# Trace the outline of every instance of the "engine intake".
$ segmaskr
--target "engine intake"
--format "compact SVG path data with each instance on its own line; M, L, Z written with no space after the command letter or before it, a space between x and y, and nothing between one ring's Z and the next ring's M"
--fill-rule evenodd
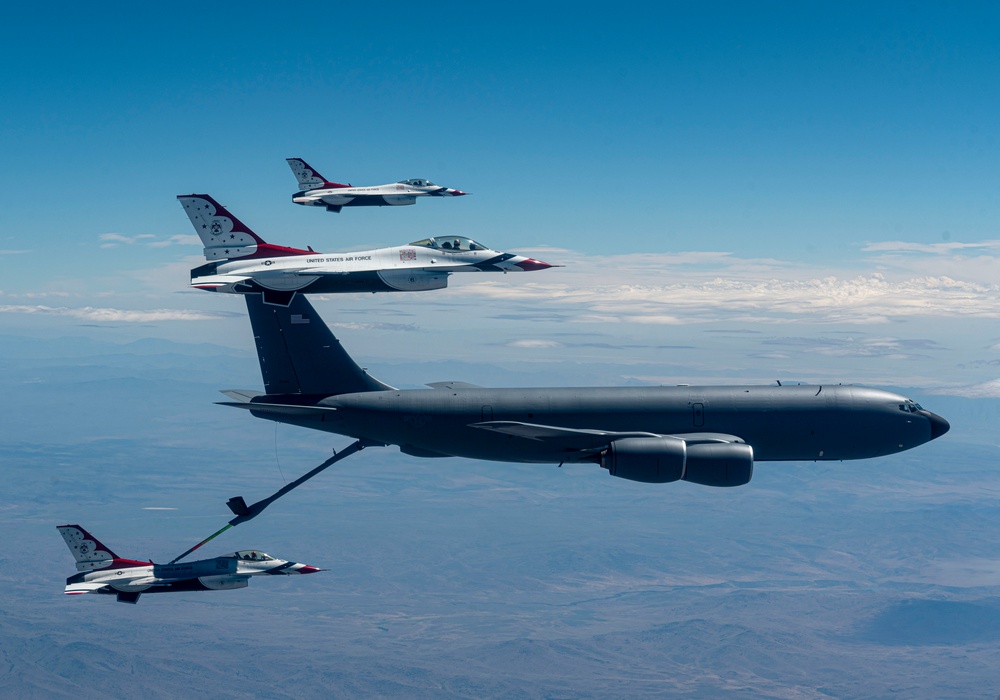
M206 576L198 579L200 583L210 590L228 590L248 587L248 577L244 576Z
M448 273L435 273L424 271L400 269L402 270L380 270L377 274L384 283L393 289L399 291L425 291L446 288L448 284Z

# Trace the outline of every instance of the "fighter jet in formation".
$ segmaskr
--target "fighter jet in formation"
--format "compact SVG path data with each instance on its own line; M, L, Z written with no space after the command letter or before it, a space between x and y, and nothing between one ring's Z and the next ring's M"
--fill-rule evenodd
M212 559L163 565L121 558L79 525L66 525L57 527L76 560L78 573L67 579L65 593L70 596L87 593L116 594L118 602L137 603L141 593L152 593L213 590L226 590L247 587L250 576L308 574L324 570L315 567L274 558L258 550L244 550Z
M328 181L313 168L300 158L288 158L287 160L302 190L292 195L292 201L298 204L310 206L324 206L327 211L338 213L345 207L366 206L399 206L415 204L417 197L456 197L470 194L460 190L443 187L421 178L415 178L384 185L360 187Z
M257 417L357 438L356 448L395 444L403 453L423 457L458 457L509 462L598 464L615 477L654 484L682 480L710 486L738 486L750 482L755 461L822 461L873 458L912 449L948 432L949 422L903 396L878 389L846 385L697 386L598 388L484 388L460 382L438 382L425 389L398 390L372 377L353 360L304 296L298 294L286 308L268 304L258 294L245 295L266 393L229 390L226 405L245 409Z
M191 286L199 289L232 293L264 293L267 303L286 304L296 292L315 293L421 291L446 288L450 274L458 272L513 272L542 270L555 266L527 257L495 251L467 237L454 235L426 238L406 245L356 252L329 254L268 244L207 194L177 196L203 243L205 258L211 262L191 270Z

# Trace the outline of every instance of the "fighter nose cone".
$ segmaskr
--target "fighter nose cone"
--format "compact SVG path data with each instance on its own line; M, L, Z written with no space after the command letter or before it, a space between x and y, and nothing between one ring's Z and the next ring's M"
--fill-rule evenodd
M931 425L931 436L933 440L942 436L950 430L950 425L948 421L941 417L929 411L924 411Z
M513 264L525 271L533 271L547 269L558 266L550 264L530 258L526 258Z
M470 193L455 189L451 189L450 192L451 196L464 196L472 193Z

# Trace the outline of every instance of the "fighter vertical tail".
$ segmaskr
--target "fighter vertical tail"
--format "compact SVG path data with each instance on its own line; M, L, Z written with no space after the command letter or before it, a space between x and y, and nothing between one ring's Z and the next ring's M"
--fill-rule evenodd
M349 187L351 185L329 182L313 168L300 158L289 158L286 159L302 190L307 190L321 188L342 188Z
M75 558L78 571L87 571L105 568L114 565L121 567L142 566L150 565L149 563L123 559L79 525L56 526Z
M196 232L204 244L204 254L207 261L223 261L239 258L252 258L309 255L312 251L269 244L220 204L207 194L190 194L176 197L184 208ZM203 268L200 274L208 274L208 268Z
M207 260L229 259L250 256L257 252L258 246L263 245L264 241L220 204L207 194L191 194L176 197L184 208L195 230L205 246L204 253Z
M255 339L262 376L267 395L287 395L292 394L325 396L347 393L388 390L392 388L367 374L347 353L304 295L296 293L287 306L267 304L261 294L245 294L246 301Z

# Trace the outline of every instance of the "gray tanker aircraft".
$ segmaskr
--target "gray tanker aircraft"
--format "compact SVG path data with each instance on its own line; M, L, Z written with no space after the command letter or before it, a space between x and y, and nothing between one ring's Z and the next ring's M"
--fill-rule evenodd
M378 381L355 363L303 294L295 295L287 306L266 304L259 294L249 294L246 299L266 392L223 391L233 400L222 404L242 408L257 417L357 438L351 451L374 445L395 445L406 454L428 458L455 457L522 463L594 463L616 477L652 484L684 480L710 486L739 486L750 482L755 461L824 461L875 458L911 449L944 435L950 427L947 421L897 393L849 385L670 386L613 388L486 388L460 382L437 382L424 389L399 390ZM325 467L326 463L275 496L248 509L241 498L229 505L238 516L231 525L251 518L275 498Z
M286 304L296 292L307 293L401 292L434 290L447 287L450 274L461 272L513 272L542 270L557 266L527 257L492 250L470 238L452 235L427 238L402 246L332 254L268 244L210 196L203 194L177 196L203 243L207 263L191 270L191 286L202 290L232 293L262 293L269 303Z

